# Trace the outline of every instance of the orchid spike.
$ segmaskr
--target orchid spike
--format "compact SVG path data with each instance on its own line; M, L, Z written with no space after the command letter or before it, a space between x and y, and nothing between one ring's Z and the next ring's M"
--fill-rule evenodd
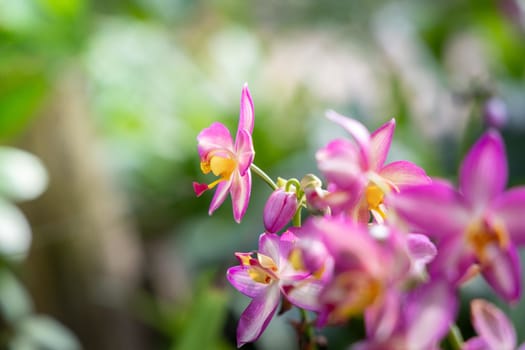
M201 131L197 137L201 171L205 174L212 173L220 178L209 184L205 184L194 182L193 187L197 196L201 195L206 191L217 187L216 191L209 208L209 216L224 202L229 192L232 200L233 215L236 222L240 222L246 212L250 198L252 181L250 168L255 155L252 139L252 135L254 124L254 109L252 99L246 83L241 92L240 113L235 143L233 141L229 130L221 123L215 122L209 127Z

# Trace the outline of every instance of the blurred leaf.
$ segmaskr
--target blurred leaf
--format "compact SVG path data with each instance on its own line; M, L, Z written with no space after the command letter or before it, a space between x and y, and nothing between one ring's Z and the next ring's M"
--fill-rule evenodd
M46 316L30 316L17 325L17 334L11 343L9 348L14 350L29 349L42 349L65 350L71 350L80 349L81 347L79 342L71 331L55 320Z
M84 6L84 0L38 0L38 2L44 10L48 13L53 15L57 17L68 18L72 18L78 16Z
M0 253L13 260L22 260L28 252L31 241L31 229L23 213L16 207L7 202L0 200Z
M23 129L34 115L36 111L43 99L47 86L46 80L42 74L36 73L24 73L19 72L5 76L0 76L0 140L8 138L12 136Z
M0 147L0 195L15 200L28 200L33 199L40 195L47 187L48 179L47 173L41 161L35 156L25 151L9 147Z
M186 321L185 326L178 340L173 348L175 350L209 349L212 350L222 348L218 345L222 342L222 330L226 317L228 294L224 291L213 287L208 284L202 286L196 297L189 313L189 317Z
M20 282L6 269L2 268L0 271L0 307L3 318L7 321L12 324L31 313L32 309L32 303L27 292Z

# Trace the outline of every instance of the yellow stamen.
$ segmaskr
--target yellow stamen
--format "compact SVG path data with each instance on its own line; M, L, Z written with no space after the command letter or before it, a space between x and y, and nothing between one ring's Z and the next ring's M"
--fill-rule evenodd
M216 155L212 155L204 161L201 161L200 166L203 173L207 174L211 172L216 176L220 176L217 180L213 182L208 185L208 190L214 187L220 182L229 180L233 172L237 168L237 163L235 159L231 158L224 157Z
M369 210L379 213L381 217L386 218L386 215L383 210L383 205L382 207L384 196L384 192L377 186L373 184L369 184L366 190L365 194Z
M507 248L510 242L509 237L503 225L497 223L490 225L490 223L478 221L469 226L467 230L466 237L467 242L474 251L476 255L482 263L487 261L486 248L489 244L497 244L500 248L505 249Z

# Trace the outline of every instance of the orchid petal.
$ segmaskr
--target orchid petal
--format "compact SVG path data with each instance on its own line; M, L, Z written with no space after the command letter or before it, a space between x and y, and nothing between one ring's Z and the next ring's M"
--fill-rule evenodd
M310 279L297 282L285 295L292 304L296 306L307 310L316 311L319 309L319 295L325 285L325 284L318 280L312 278Z
M280 238L278 235L269 233L264 233L259 236L259 252L269 257L273 260L275 264L280 265Z
M368 181L362 168L362 165L359 159L358 151L355 144L345 139L337 139L332 141L326 146L322 148L316 153L316 157L319 169L324 175L330 183L334 183L340 188L353 192L354 189L358 189L364 187Z
M356 120L346 117L334 111L330 110L326 112L326 117L330 120L338 124L344 128L348 132L353 136L358 145L362 163L365 168L369 168L370 164L370 147L371 145L370 134L366 127L362 124Z
M387 157L391 144L394 131L396 126L395 119L391 119L390 121L382 125L382 126L372 133L370 143L371 169L375 170L379 170L383 165Z
M391 182L398 187L401 187L411 185L422 185L431 183L431 179L426 174L424 170L420 167L410 162L406 161L397 161L388 164L380 170L379 174L383 177Z
M208 154L212 151L217 150L223 150L228 151L233 153L233 143L231 135L229 131L223 124L218 122L213 122L211 126L202 130L197 137L198 145L198 149L199 155L201 159L205 159Z
M507 181L507 162L504 143L500 135L494 131L489 131L480 138L474 145L468 153L462 163L459 176L459 183L460 189L469 203L475 207L484 205L499 194L505 189Z
M250 135L253 131L254 125L254 107L252 98L248 88L248 84L245 84L242 90L240 104L240 113L239 118L238 131L243 130L247 131ZM238 132L237 136L238 138Z
M385 198L385 204L394 209L398 216L405 220L418 231L422 231L431 237L436 237L461 234L466 227L470 219L470 215L460 195L449 185L441 182L435 182L432 184L407 187L401 193L390 195Z
M489 285L493 288L496 293L506 300L510 302L518 301L521 295L521 268L517 251L514 245L510 245L507 250L502 250L498 245L491 245L486 248L486 251L489 256L490 262L482 266L482 274Z
M212 215L215 210L222 204L227 197L230 189L232 185L232 181L231 179L228 181L224 181L219 183L216 188L216 191L212 200L210 204L209 211L208 210L209 215Z
M400 311L401 302L400 304L401 297L398 292L392 289L391 291L387 291L382 303L373 305L366 310L364 315L366 327L367 336L378 341L382 341L387 340L393 336L400 319Z
M487 344L489 349L508 350L514 350L516 345L516 333L514 327L504 313L494 305L482 299L476 299L471 302L472 323L477 333Z
M253 280L249 273L249 267L243 266L235 266L227 269L227 279L238 291L251 298L255 298L265 292L266 288L268 288L268 284L259 283Z
M255 154L251 135L245 130L239 130L236 141L235 150L236 155L238 164L238 168L241 176L244 176L249 170L254 158Z
M481 337L474 337L465 342L462 347L461 350L494 350L497 348L493 348L489 346L485 340Z
M421 286L409 294L404 312L406 316L407 326L406 340L409 349L426 349L434 343L440 340L447 332L455 317L458 305L457 299L451 287L447 281L435 281Z
M232 204L233 214L235 221L239 223L244 216L246 212L249 202L251 194L251 188L252 180L250 171L247 171L244 176L241 176L237 170L232 174L231 185L231 189L230 189Z
M453 285L457 284L467 273L470 267L476 262L474 254L470 250L465 248L465 243L461 236L449 236L440 240L437 247L437 254L433 260L429 264L427 269L432 278L440 277L445 279Z
M525 207L525 187L514 188L504 193L495 200L493 204L492 209L495 214L496 220L501 220L505 227L513 242L518 245L525 245L525 223L524 219Z
M280 298L280 290L277 284L275 284L268 288L265 293L253 299L241 315L237 330L237 347L240 347L245 344L257 340L262 333L266 328L271 320L279 304Z
M412 269L413 273L418 274L423 272L426 265L436 257L437 253L437 248L430 240L427 236L420 234L407 234L407 243L410 257L412 261Z

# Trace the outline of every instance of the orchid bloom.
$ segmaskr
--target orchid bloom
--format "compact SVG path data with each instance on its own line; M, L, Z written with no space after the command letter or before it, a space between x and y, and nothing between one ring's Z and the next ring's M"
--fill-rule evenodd
M458 306L458 300L452 287L444 280L433 280L406 293L400 294L395 292L387 294L381 303L368 309L365 314L365 320L367 335L367 339L352 346L350 350L438 350L440 341L449 330L451 325L454 321Z
M474 328L479 336L470 339L463 344L462 350L515 350L517 341L516 333L512 324L504 313L494 305L489 302L482 299L474 299L471 303L471 317ZM525 342L517 349L520 350L525 350Z
M302 256L310 270L316 269L322 259L312 252L314 246L316 252L323 252L313 242L317 241L322 243L327 254L332 258L334 266L333 271L326 280L326 284L319 296L320 312L317 324L322 326L328 323L338 323L343 322L352 317L360 315L369 307L381 301L387 290L406 277L410 270L410 259L408 255L408 251L403 249L397 240L398 236L389 228L385 226L380 227L382 237L378 240L369 233L367 226L342 216L329 217L309 219L296 233L301 240L309 242L308 246L303 246Z
M454 190L449 184L438 182L428 185L412 187L387 199L387 203L396 211L397 215L415 228L422 231L438 242L438 254L428 267L431 275L444 275L448 280L459 283L472 266L478 266L480 272L496 292L507 301L516 301L520 298L521 290L520 267L516 245L525 245L525 224L522 217L525 212L525 186L504 191L507 181L507 163L504 144L500 135L496 131L492 130L485 133L474 145L463 160L459 175L459 191Z
M301 266L295 247L298 239L292 232L286 231L280 236L269 233L260 234L258 253L235 253L241 265L228 268L227 277L230 283L239 291L252 299L250 303L241 316L237 330L237 342L238 348L246 343L257 340L269 323L274 315L279 304L282 293L290 303L307 310L316 310L318 306L317 298L322 286L322 281L314 276Z
M251 187L251 175L250 168L255 154L252 139L252 133L254 125L254 109L252 99L246 83L242 90L240 106L240 114L235 144L228 129L221 123L215 122L209 127L201 131L197 137L201 171L205 174L212 173L220 178L209 184L193 183L193 187L197 197L209 189L217 188L209 208L209 216L224 202L229 192L231 196L234 219L239 223L247 210L250 197Z
M384 195L393 190L398 192L407 185L416 185L430 182L423 169L408 161L397 161L384 165L390 148L395 127L395 120L393 119L383 125L372 134L359 122L331 111L327 113L327 118L343 127L354 139L336 139L317 152L316 156L319 168L329 182L328 189L330 193L326 195L326 200L334 213L350 211L362 221L367 222L369 210L377 221L382 222L385 217L385 207L383 203Z

